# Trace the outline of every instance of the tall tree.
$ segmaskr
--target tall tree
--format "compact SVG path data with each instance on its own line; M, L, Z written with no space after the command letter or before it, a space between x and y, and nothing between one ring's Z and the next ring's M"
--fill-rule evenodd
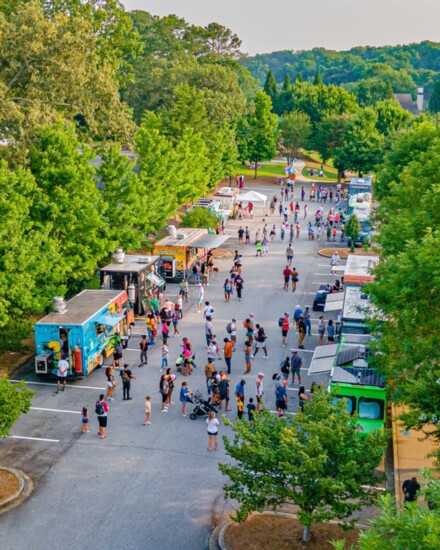
M298 156L300 149L307 146L312 130L310 119L308 115L297 111L291 113L282 117L279 124L280 135L279 150L287 159L288 165Z
M290 79L289 74L286 73L283 84L283 86L282 90L285 92L290 92L292 88L291 80Z
M277 116L271 112L272 108L272 103L270 97L263 91L258 91L253 102L253 111L249 118L249 129L247 137L247 150L249 154L249 160L253 160L255 167L255 180L257 177L258 163L264 160L273 159L276 153L277 133Z
M315 77L313 83L316 86L321 86L323 83L322 77L319 71L317 71L315 75Z
M11 435L10 430L18 419L20 415L30 411L32 397L36 393L28 388L23 380L16 384L12 384L6 376L0 377L0 437L6 437Z
M253 512L269 508L276 509L287 503L297 505L299 522L304 526L303 541L309 542L313 523L326 521L337 518L341 520L349 518L353 513L374 500L374 488L379 482L373 471L381 462L386 445L386 437L377 430L364 437L359 434L356 419L346 412L346 406L343 399L336 405L331 404L334 397L318 390L312 400L305 402L304 411L286 420L281 420L264 409L261 415L256 415L253 423L238 421L234 424L228 421L234 432L233 442L223 437L226 452L235 462L219 464L220 471L229 477L230 483L224 486L226 497L239 501L239 508L235 516L236 520L243 521Z
M376 104L375 109L377 113L377 117L376 127L379 132L380 133L387 136L407 126L412 117L410 113L401 107L399 103L394 99L388 99L379 102Z
M272 102L272 105L275 105L277 100L277 95L278 95L276 83L274 76L271 70L270 69L267 75L263 90L270 98Z
M337 149L343 146L347 129L349 124L350 119L348 115L330 115L323 118L318 124L313 139L314 147L320 154L323 164L334 155L334 153Z

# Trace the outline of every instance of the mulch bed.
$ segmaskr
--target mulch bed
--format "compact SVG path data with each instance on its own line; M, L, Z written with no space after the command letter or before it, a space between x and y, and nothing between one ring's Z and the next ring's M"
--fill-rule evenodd
M301 542L303 528L297 519L288 517L276 516L257 515L249 518L244 523L232 525L226 529L224 538L228 550L318 550L330 550L334 548L329 541L345 539L347 548L358 541L358 529L345 531L336 524L325 523L313 524L312 529L312 540L308 543Z
M319 250L319 255L326 257L331 258L334 252L338 252L341 259L346 259L349 254L364 255L370 256L371 255L376 255L379 253L371 249L364 250L363 248L355 248L355 251L352 253L349 247L346 246L345 248L337 248L339 247L332 248L328 248Z
M19 486L19 481L15 475L9 472L4 470L0 470L0 501L7 498L11 496L18 490Z

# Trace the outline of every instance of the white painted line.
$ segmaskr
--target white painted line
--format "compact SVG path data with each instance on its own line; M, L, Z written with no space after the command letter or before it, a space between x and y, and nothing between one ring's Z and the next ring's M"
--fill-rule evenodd
M316 295L316 292L309 292L305 294L312 295ZM320 284L322 284L321 282Z
M8 437L11 437L9 438L19 439L36 441L49 442L58 442L61 440L42 438L33 437L17 436L13 435Z
M44 408L34 407L29 408L32 410L42 411L57 412L66 413L77 414L81 414L81 411L62 410L58 409Z
M140 349L132 348L124 348L126 349L122 351L135 351L139 353L140 353Z
M101 387L93 387L87 386L73 385L69 385L68 383L67 387L68 389L73 388L85 389L100 390L104 390L107 388ZM36 382L24 380L26 384L36 385L51 386L56 386L56 384L54 383L50 383ZM10 380L10 382L16 383L20 382L20 380Z

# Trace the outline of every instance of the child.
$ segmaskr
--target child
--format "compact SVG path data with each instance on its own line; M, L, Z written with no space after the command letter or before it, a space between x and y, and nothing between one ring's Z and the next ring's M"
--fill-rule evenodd
M89 433L88 425L89 421L88 409L87 407L83 407L82 412L82 433Z
M256 409L256 405L254 404L254 400L253 398L249 398L249 401L247 405L248 418L249 422L252 422Z
M177 299L175 305L175 312L176 310L179 316L179 320L183 318L183 302L182 295L178 294Z
M237 395L237 415L239 419L242 419L244 415L244 397L241 393Z
M191 392L189 390L187 386L187 382L183 380L180 392L181 411L182 415L186 417L187 415L185 411L186 404L188 400L189 396Z
M151 413L151 396L149 395L146 396L145 407L145 416L144 425L150 425L151 423L150 419Z
M162 347L162 362L160 372L168 367L168 361L169 351L168 347L166 343L164 343Z

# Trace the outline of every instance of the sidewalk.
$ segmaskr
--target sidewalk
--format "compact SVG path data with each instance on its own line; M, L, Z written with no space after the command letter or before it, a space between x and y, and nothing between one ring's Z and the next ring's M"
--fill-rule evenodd
M393 405L392 410L394 468L395 484L395 497L397 505L401 507L402 501L402 485L405 480L415 476L420 480L420 476L419 472L421 468L429 468L434 469L434 458L426 456L434 450L435 446L434 442L431 440L420 441L421 433L413 430L406 432L400 422L396 420L403 409Z

